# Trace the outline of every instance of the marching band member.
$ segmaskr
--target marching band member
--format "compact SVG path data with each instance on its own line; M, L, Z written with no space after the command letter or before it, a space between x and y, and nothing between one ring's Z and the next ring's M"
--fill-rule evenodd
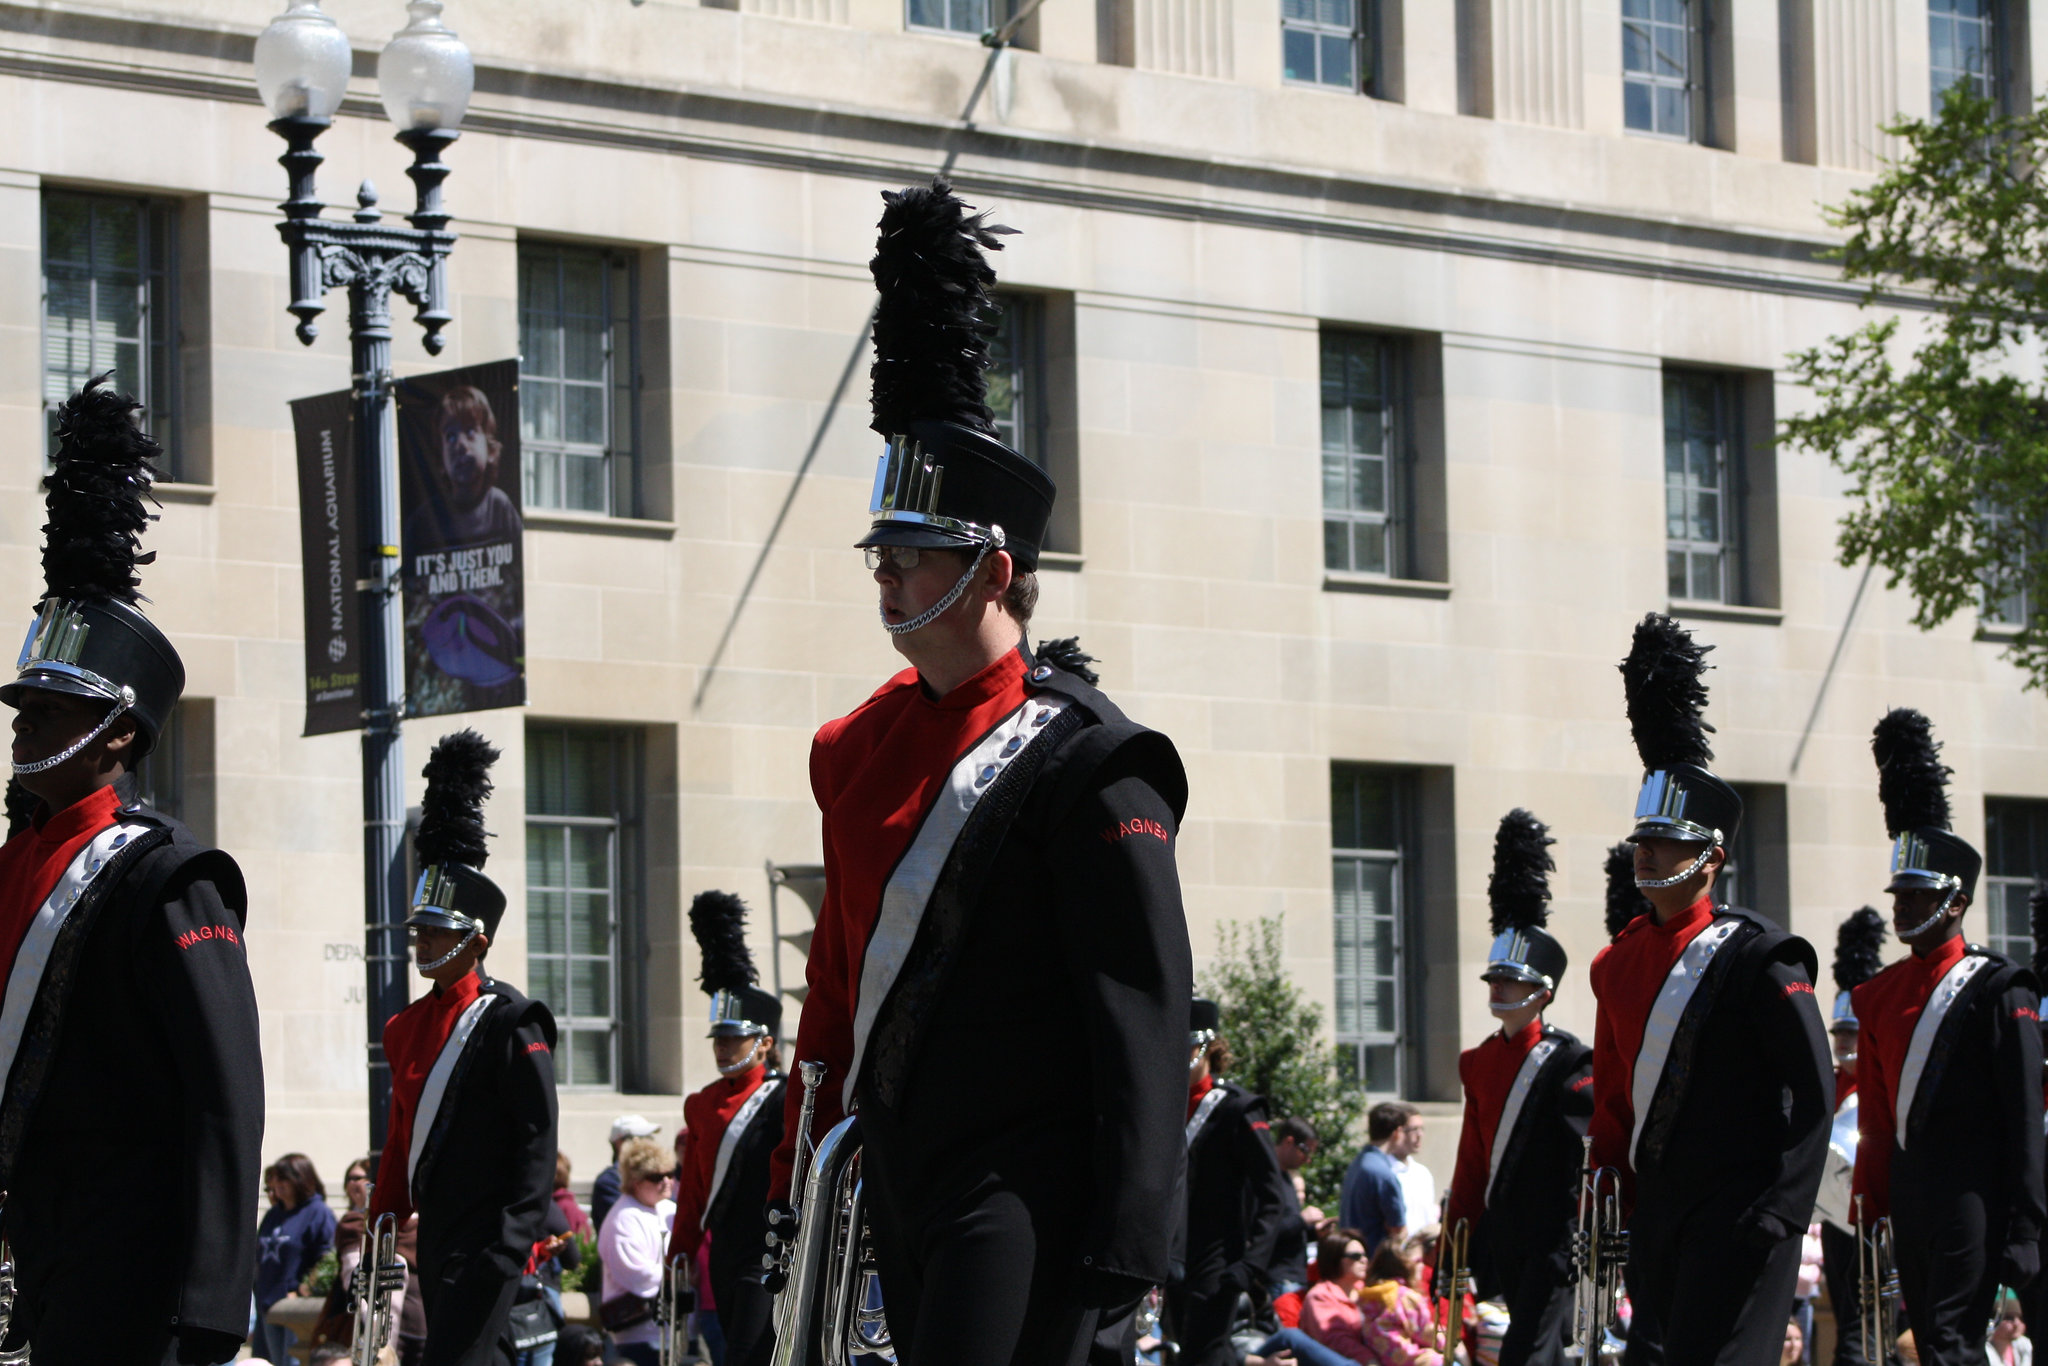
M1705 767L1712 757L1702 720L1704 652L1672 618L1653 612L1638 625L1623 671L1631 729L1645 769L1632 835L1636 878L1653 910L1632 920L1594 960L1591 977L1596 998L1594 1158L1619 1172L1631 1209L1626 1279L1632 1310L1627 1363L1756 1363L1779 1351L1795 1291L1803 1233L1814 1209L1833 1102L1827 1043L1814 998L1816 959L1812 946L1750 911L1716 905L1712 891L1743 812L1738 794Z
M1912 952L1855 989L1860 1138L1853 1183L1867 1223L1889 1216L1905 1313L1924 1366L1959 1366L1980 1361L1997 1286L2026 1287L2039 1273L2038 1243L2044 1218L2042 1064L2038 993L2029 969L1963 940L1959 924L1974 895L1982 856L1950 829L1947 776L1925 715L1901 707L1878 721L1872 741L1886 826L1893 840L1889 891L1893 898L1893 931Z
M137 550L158 444L135 425L136 402L103 386L104 375L59 408L43 562L47 588L13 680L0 690L0 701L14 708L12 770L31 804L25 826L0 849L0 1079L0 1235L12 1243L17 1288L5 1347L31 1346L36 1366L223 1362L234 1355L248 1328L264 1098L256 1002L242 938L248 903L242 875L229 855L200 845L181 823L121 796L116 788L155 747L184 686L184 667L167 637L138 610ZM110 1117L114 1098L146 1120L143 1140ZM110 1233L122 1251L116 1276L107 1259Z
M1862 1339L1863 1317L1858 1311L1860 1288L1850 1181L1860 1137L1856 1071L1859 1028L1852 992L1881 969L1885 926L1875 909L1864 906L1840 924L1832 971L1836 991L1829 1026L1835 1057L1836 1110L1830 1133L1830 1152L1820 1209L1823 1274L1836 1321L1835 1366L1866 1366Z
M812 942L795 1060L825 1063L815 1125L820 1135L859 1101L863 1176L893 1344L904 1366L1054 1366L1083 1358L1101 1308L1113 1319L1166 1277L1185 1122L1185 1048L1192 966L1174 859L1187 782L1168 739L1131 722L1099 691L1072 641L1033 650L1025 637L1055 488L1046 474L996 439L985 400L990 229L940 181L887 195L873 270L881 295L875 319L874 427L887 438L864 537L883 628L910 665L814 739L810 776L822 815L827 888ZM801 1096L790 1086L771 1198L787 1198ZM1046 1057L1061 1060L1058 1085L1022 1083Z
M730 1366L764 1364L772 1351L771 1301L760 1276L770 1158L783 1133L782 1078L777 1042L782 1012L778 997L762 988L744 933L746 906L736 895L709 890L694 898L688 917L700 951L700 983L711 998L711 1036L719 1077L684 1101L685 1125L690 1138L679 1172L670 1259L680 1256L693 1266L699 1246L708 1234L710 1287Z
M2043 982L2048 982L2048 881L2037 881L2029 897L2030 925L2033 948L2031 965L2038 990ZM2025 1321L2030 1324L2048 1325L2048 1271L2035 1276L2032 1282L2018 1290ZM2048 1062L2044 1062L2044 1099L2048 1099ZM2048 1052L2048 1022L2043 1023L2044 1052ZM2044 1114L2044 1135L2048 1135L2048 1114ZM2044 1145L2044 1161L2048 1161L2048 1145Z
M445 736L432 750L414 850L422 870L409 919L419 971L433 989L390 1019L382 1038L392 1077L392 1104L368 1216L418 1214L419 1283L427 1321L422 1366L510 1366L515 1352L507 1330L515 1294L551 1203L557 1147L557 1103L551 1057L557 1031L549 1008L488 975L482 963L507 906L503 891L480 871L488 856L481 808L493 789L488 772L499 753L473 730Z
M1574 1036L1543 1021L1568 965L1565 950L1547 930L1552 841L1541 821L1519 807L1504 816L1497 831L1489 890L1494 938L1483 974L1499 1030L1460 1056L1459 1075L1467 1101L1444 1226L1447 1239L1461 1220L1468 1221L1470 1272L1478 1296L1505 1300L1511 1321L1499 1355L1500 1366L1561 1363L1571 1330L1570 1238L1575 1225L1584 1136L1592 1108L1592 1050ZM1450 1267L1440 1260L1438 1276L1449 1276Z

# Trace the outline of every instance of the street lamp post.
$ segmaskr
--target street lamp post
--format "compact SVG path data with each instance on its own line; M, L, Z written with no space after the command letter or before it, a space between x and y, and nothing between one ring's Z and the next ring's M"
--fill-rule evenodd
M404 829L402 608L398 487L391 419L391 296L395 291L413 304L428 353L440 353L449 313L445 263L454 242L440 189L450 170L440 156L457 134L474 83L470 52L441 22L442 0L408 0L409 21L380 54L377 71L381 102L414 160L407 172L417 189L416 207L404 226L384 223L371 182L363 181L352 220L324 218L314 176L323 159L313 146L342 103L353 59L349 40L315 0L288 0L288 7L258 38L254 56L259 93L274 119L268 126L285 140L290 189L279 230L290 254L291 303L301 343L314 341L327 290L346 285L349 301L363 632L363 772L366 1012L370 1148L375 1152L385 1137L390 1085L380 1037L384 1022L407 1004Z

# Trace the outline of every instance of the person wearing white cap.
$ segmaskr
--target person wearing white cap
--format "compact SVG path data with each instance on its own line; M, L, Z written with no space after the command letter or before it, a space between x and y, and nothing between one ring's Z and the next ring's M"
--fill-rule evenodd
M662 1126L635 1112L615 1118L610 1127L609 1139L613 1160L593 1181L590 1216L593 1228L601 1228L605 1216L620 1196L621 1186L617 1160L621 1146L631 1138L652 1136L659 1133Z

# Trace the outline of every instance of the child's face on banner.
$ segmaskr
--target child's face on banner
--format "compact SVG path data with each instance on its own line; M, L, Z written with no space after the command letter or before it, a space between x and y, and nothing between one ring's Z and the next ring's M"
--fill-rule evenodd
M463 507L472 506L485 496L495 479L495 465L489 435L472 423L452 421L442 427L442 463L444 476L452 496Z

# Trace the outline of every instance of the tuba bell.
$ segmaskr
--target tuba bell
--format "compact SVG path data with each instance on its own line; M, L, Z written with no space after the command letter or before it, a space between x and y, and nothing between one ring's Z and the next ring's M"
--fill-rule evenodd
M1869 1224L1864 1221L1863 1196L1854 1197L1858 1259L1859 1313L1863 1337L1863 1354L1866 1361L1881 1362L1892 1360L1900 1335L1898 1323L1900 1291L1892 1229L1889 1219L1881 1217Z
M1613 1168L1595 1166L1590 1135L1583 1139L1583 1162L1577 1225L1571 1239L1572 1277L1575 1283L1572 1338L1564 1351L1565 1358L1594 1366L1600 1361L1607 1328L1615 1319L1629 1247L1629 1235L1621 1219L1620 1173Z
M867 1224L861 1176L861 1139L858 1117L848 1116L815 1143L811 1140L816 1092L826 1073L823 1063L805 1062L798 1069L804 1088L792 1182L793 1237L784 1226L776 1230L777 1252L770 1255L770 1276L781 1283L775 1297L773 1366L849 1366L856 1354L895 1360L882 1302L878 1269Z
M693 1338L690 1320L695 1301L693 1292L688 1284L688 1259L678 1254L665 1260L655 1311L655 1322L658 1328L657 1350L660 1366L681 1366Z
M351 1366L373 1366L386 1342L390 1339L393 1326L392 1297L406 1286L407 1267L396 1251L397 1219L392 1213L378 1216L353 1276L351 1291L355 1306L350 1354Z
M16 1298L16 1289L11 1249L4 1236L0 1236L0 1343L4 1343L10 1329ZM29 1366L31 1345L25 1342L13 1351L0 1351L0 1366ZM0 1215L4 1215L5 1193L0 1191Z

